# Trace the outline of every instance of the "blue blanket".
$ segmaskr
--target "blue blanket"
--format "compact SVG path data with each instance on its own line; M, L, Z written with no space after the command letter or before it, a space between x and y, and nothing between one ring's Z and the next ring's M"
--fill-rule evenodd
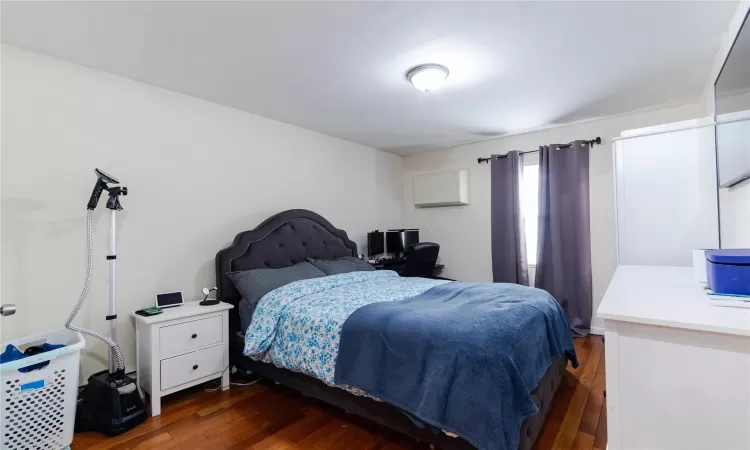
M375 303L361 307L348 317L343 326L335 369L335 383L351 385L400 408L419 419L441 429L457 434L480 449L517 449L519 441L520 427L525 417L539 412L530 394L535 388L554 358L566 354L576 368L578 364L566 315L554 298L545 291L513 284L479 284L455 282L433 287L420 295L401 301Z

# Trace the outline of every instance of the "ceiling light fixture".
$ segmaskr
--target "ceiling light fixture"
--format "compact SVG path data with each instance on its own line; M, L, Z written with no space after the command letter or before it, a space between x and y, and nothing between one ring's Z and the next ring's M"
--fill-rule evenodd
M407 72L406 77L414 86L416 88L427 93L439 90L445 80L449 74L449 70L444 66L436 64L425 64L414 67Z

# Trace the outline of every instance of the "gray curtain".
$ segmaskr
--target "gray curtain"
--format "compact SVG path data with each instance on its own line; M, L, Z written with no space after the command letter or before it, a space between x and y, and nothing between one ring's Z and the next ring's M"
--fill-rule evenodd
M491 236L493 281L529 285L523 218L521 214L519 193L522 164L521 155L516 151L512 151L505 156L499 157L493 155L490 160L491 170Z
M589 334L592 309L592 290L589 193L589 143L577 141L567 148L561 148L557 145L540 147L539 158L540 170L538 239L538 254L535 278L535 287L543 289L552 294L567 312L573 334L581 337Z

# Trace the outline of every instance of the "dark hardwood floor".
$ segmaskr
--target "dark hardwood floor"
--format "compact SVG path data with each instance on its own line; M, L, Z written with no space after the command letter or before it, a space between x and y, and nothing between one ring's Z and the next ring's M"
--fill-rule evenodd
M318 402L296 395L292 391L267 384L257 384L246 387L233 386L230 390L208 393L196 388L172 395L164 399L162 415L151 419L128 433L112 438L93 433L77 434L71 449L171 449L248 449L261 450L294 449L369 449L389 450L428 449L428 446ZM603 345L598 335L575 340L580 366L576 370L569 366L565 381L556 396L549 416L537 443L537 449L590 449L605 450L607 437L606 426L606 401L603 395L605 383L605 370Z

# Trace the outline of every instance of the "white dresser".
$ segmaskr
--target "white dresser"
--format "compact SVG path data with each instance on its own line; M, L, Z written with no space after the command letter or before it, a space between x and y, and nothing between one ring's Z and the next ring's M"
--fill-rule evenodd
M224 390L229 388L228 326L228 311L234 307L230 304L222 303L210 306L200 306L196 301L177 307L165 309L163 313L155 316L145 317L132 313L136 324L137 378L139 388L150 395L152 417L159 415L161 410L161 397L204 382L221 377L221 385Z
M694 280L690 267L619 266L596 314L605 321L605 336L608 446L609 450L624 449L750 449L750 309L730 308L710 306L702 289Z

